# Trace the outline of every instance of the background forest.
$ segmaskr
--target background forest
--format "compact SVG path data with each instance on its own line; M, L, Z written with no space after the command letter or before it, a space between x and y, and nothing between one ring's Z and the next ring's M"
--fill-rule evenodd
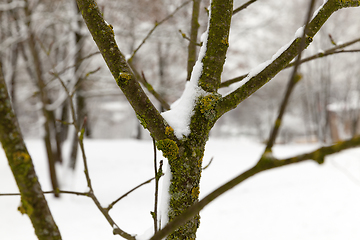
M91 158L102 158L109 166L113 164L108 159L117 154L113 152L116 144L121 144L132 151L120 153L127 158L131 158L133 153L149 146L151 138L149 132L143 129L153 119L143 119L134 105L119 89L124 77L136 78L159 112L164 112L184 93L186 80L190 79L200 46L208 44L200 36L207 29L210 1L151 0L117 1L97 1L100 11L132 71L130 75L121 67L118 80L104 55L104 50L96 45L94 34L84 13L81 15L75 1L22 0L0 2L0 74L5 80L22 133L34 150L30 150L36 166L47 158L48 170L41 169L39 176L50 173L50 182L44 185L58 198L64 186L80 192L71 184L78 183L79 168L78 157L83 153L85 172L90 196L96 202L88 176L83 143L83 137L92 149L88 153L90 165L100 170L102 166L91 162ZM200 113L192 116L205 126L200 135L196 135L197 125L191 122L191 135L179 137L167 118L159 129L148 127L157 146L168 160L172 175L171 184L176 184L176 160L198 162L190 164L186 183L191 183L190 203L186 202L188 209L218 185L228 181L227 170L222 170L222 180L208 182L200 196L198 175L206 168L205 163L214 164L208 150L202 164L207 132L215 124L209 135L221 147L232 146L220 156L236 155L237 146L232 144L239 141L249 162L230 164L244 170L253 163L265 142L271 143L273 139L268 140L284 96L292 69L282 71L269 83L253 94L226 115L221 116L233 107L218 104L217 97L239 89L239 85L233 83L241 80L251 71L257 76L264 69L261 64L270 59L274 62L274 54L292 39L301 38L299 29L309 8L309 1L289 1L234 1L234 9L246 3L251 3L237 15L236 9L231 17L231 29L225 63L221 76L220 88L213 91L204 88L200 80L199 86L211 95L200 95L194 109ZM289 101L276 143L299 144L309 143L313 145L302 145L301 150L318 148L325 155L309 157L322 164L325 156L353 146L357 144L360 127L359 63L360 55L358 8L350 8L332 15L317 34L312 44L302 54L302 65L296 65L298 81ZM289 152L298 153L296 147L279 151L275 147L273 158L271 146L267 145L256 166L247 171L255 170L254 174L293 161L286 159L279 160L277 156L290 157ZM162 175L162 162L157 162L155 153L155 209L152 213L155 234L162 226L157 214L158 181ZM196 225L189 233L182 233L182 227L167 239L177 239L176 234L195 236L199 216L195 214L188 218L184 227ZM200 2L198 36L192 36L193 27L190 23L196 2ZM97 186L106 202L113 198L107 188ZM182 192L176 188L169 200L171 209L177 209L172 204ZM176 144L177 157L169 155L166 144ZM146 162L133 168L135 173L146 172ZM115 234L127 234L113 224L106 214ZM201 100L210 101L210 109L202 109ZM315 4L314 9L325 5L326 1L310 1ZM96 149L102 150L114 146L100 157ZM136 229L121 223L136 233L145 229ZM199 235L206 239L210 237L200 231ZM329 146L330 153L325 150L319 146ZM185 186L179 176L178 186ZM218 106L228 107L220 113ZM23 206L18 209L30 215ZM338 142L353 137L353 141ZM43 148L38 146L40 141L44 141ZM217 41L212 39L205 34L206 40ZM146 151L149 159L153 154ZM266 166L269 159L274 162ZM160 184L164 192L167 187ZM256 170L257 165L265 168ZM136 239L129 235L126 239ZM211 176L217 176L216 170Z

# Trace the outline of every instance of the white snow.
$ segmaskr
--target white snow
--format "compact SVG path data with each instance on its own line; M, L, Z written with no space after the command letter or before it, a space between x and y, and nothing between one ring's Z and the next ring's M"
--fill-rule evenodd
M185 89L181 97L175 102L171 105L171 109L161 114L167 122L174 130L174 132L177 138L181 139L189 134L190 134L190 128L189 126L191 118L193 114L193 108L196 100L203 92L200 87L197 86L197 81L187 81L186 84ZM196 65L193 69L195 70ZM202 70L202 65L201 68Z
M304 32L304 26L303 26L299 28L298 28L296 32L295 33L295 38L301 38L303 36Z
M251 178L214 201L201 212L201 221L197 240L237 239L256 240L263 239L290 240L321 240L360 239L360 229L357 225L360 221L360 149L353 149L327 158L323 166L310 161L267 171ZM104 207L135 186L153 176L153 149L151 141L119 140L114 141L100 140L85 140L85 147L88 158L89 171L95 192ZM210 139L205 151L204 162L208 162L210 158L215 157L210 165L202 174L201 187L201 198L217 187L254 165L264 149L264 145L245 139ZM112 234L113 230L89 198L75 195L62 195L61 199L56 199L51 195L47 195L48 203L64 239L85 239L89 240L108 239L120 239ZM110 214L120 228L132 234L137 234L139 239L147 239L142 233L147 231L151 233L153 222L149 212L154 210L154 182L135 191L115 205ZM0 239L16 239L37 240L29 218L16 210L21 200L18 196L0 196ZM27 144L43 189L48 191L51 186L49 179L44 147L42 140L26 140ZM76 170L73 174L64 175L64 171L58 171L61 182L61 188L65 190L86 191L87 187L82 165L80 160ZM4 154L0 148L0 193L18 192L17 188ZM273 154L278 157L285 157L315 149L318 145L294 145L276 146Z
M158 210L158 217L159 227L163 228L168 222L168 205L170 200L169 189L171 178L172 177L170 167L166 159L164 159L164 163L163 170L165 174L162 178L162 179L159 192L161 193L160 198Z

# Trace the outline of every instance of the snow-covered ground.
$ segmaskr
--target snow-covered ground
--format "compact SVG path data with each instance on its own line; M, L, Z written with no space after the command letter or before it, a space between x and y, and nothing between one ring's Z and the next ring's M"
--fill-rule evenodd
M198 240L258 240L263 239L290 240L344 240L360 239L360 149L353 149L327 158L325 164L319 165L311 161L268 171L251 178L213 202L201 212L201 224L198 233ZM87 140L85 144L88 160L90 173L96 194L104 206L106 206L131 188L153 176L153 147L151 141L119 140L114 141L102 140ZM56 199L51 195L46 195L49 205L62 234L64 240L122 239L118 236L113 236L111 228L89 198L72 195L62 195L60 199ZM202 173L201 196L205 196L210 191L253 165L261 153L264 146L248 139L209 139L204 159L204 165L214 156L213 163ZM153 226L150 212L153 208L153 182L137 190L117 204L110 212L120 227L130 233L139 235ZM0 239L9 240L32 240L36 238L29 219L16 210L21 199L17 196L2 196L0 200ZM28 139L27 144L36 166L36 170L44 190L50 189L42 141ZM63 190L87 191L82 165L78 163L76 172L59 171L59 176ZM1 148L0 153L0 193L16 192L17 188ZM283 157L314 149L317 145L288 145L275 147L275 155Z

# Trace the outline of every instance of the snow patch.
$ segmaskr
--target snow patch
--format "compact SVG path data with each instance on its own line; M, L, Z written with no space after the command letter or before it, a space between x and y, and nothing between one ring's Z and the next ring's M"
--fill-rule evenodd
M178 99L175 103L171 105L171 110L161 113L164 118L170 125L174 130L174 132L177 138L180 139L189 135L190 133L190 121L193 114L193 110L195 103L196 99L205 92L201 88L197 86L197 82L193 81L190 81L186 83L185 89L180 99Z
M158 209L158 220L159 226L161 229L165 227L168 222L168 210L170 198L169 190L170 184L172 177L170 166L165 158L164 163L164 169L165 167L164 175L161 182L160 189L161 193L160 198Z
M304 32L304 26L299 28L298 28L296 32L295 33L295 38L301 38L303 36Z

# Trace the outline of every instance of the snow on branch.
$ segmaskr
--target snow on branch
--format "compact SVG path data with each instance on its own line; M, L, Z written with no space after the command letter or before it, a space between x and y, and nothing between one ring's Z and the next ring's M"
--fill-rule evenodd
M185 89L180 99L173 104L170 110L162 114L162 115L174 130L176 137L180 139L190 134L190 120L194 113L195 106L197 99L201 96L205 96L214 92L216 92L220 84L220 77L222 72L228 46L228 41L233 5L231 0L213 0L210 7L208 25L207 30L201 35L202 46L200 50L198 59L193 69L190 80L186 84Z
M171 109L161 114L174 130L174 132L177 138L180 139L189 135L190 133L190 122L191 118L194 113L193 111L195 104L197 98L202 95L207 94L197 85L203 70L203 65L202 61L205 55L207 47L207 43L209 27L208 23L208 29L201 35L202 46L201 46L197 62L195 64L191 76L190 81L186 81L185 89L181 97L175 102L171 105ZM211 10L210 13L209 19L211 16Z

